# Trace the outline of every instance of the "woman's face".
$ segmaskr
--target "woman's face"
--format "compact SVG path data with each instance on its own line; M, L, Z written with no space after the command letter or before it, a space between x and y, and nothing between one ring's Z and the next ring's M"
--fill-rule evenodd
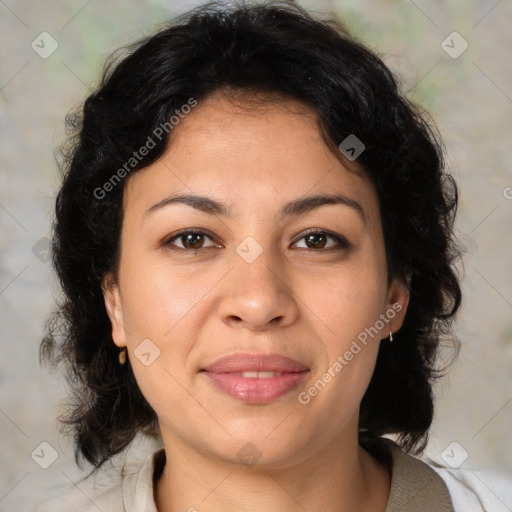
M126 184L118 282L104 280L105 297L113 328L113 339L119 347L127 345L129 359L142 392L157 414L165 447L180 447L234 462L258 462L277 467L295 463L340 443L356 440L359 405L372 375L381 339L400 328L408 300L407 288L395 282L389 288L378 197L366 173L348 171L324 144L313 113L298 103L286 102L241 110L218 94L202 102L174 128L172 141L164 155L155 163L131 176ZM322 198L338 196L336 203Z

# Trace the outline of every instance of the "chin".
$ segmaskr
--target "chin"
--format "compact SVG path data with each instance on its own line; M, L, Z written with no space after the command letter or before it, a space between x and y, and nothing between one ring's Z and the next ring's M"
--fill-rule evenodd
M240 464L249 468L258 467L264 469L283 469L294 465L308 458L306 451L313 450L314 437L308 438L303 426L289 425L284 425L289 419L283 421L287 414L272 422L265 422L263 426L261 421L239 420L234 424L223 423L227 431L234 435L231 437L223 431L223 435L216 440L210 436L202 441L202 452L209 452L212 456L231 464ZM208 427L204 431L209 432Z

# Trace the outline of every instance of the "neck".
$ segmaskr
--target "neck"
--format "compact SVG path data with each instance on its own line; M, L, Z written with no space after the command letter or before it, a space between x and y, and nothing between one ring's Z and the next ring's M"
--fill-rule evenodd
M191 511L210 512L221 510L228 512L245 511L291 512L309 510L322 510L326 512L346 512L356 510L363 512L384 512L389 495L390 483L390 471L358 444L356 436L355 442L344 442L340 439L336 440L314 456L297 463L285 465L246 465L216 458L193 449L188 445L180 443L177 439L164 441L166 456L165 468L155 487L155 502L159 512Z

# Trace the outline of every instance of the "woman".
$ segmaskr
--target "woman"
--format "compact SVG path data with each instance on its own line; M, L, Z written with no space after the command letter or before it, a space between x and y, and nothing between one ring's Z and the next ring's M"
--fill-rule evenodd
M440 473L413 456L424 449L433 416L432 381L439 373L435 363L440 338L449 334L462 297L454 264L458 256L452 230L457 201L457 187L444 169L440 139L418 111L402 96L392 75L380 59L352 38L338 22L316 20L290 1L249 7L201 6L109 63L99 88L85 101L81 117L70 121L75 130L56 207L52 258L65 295L42 345L43 355L66 363L76 400L65 421L74 434L77 460L85 459L96 471L143 434L161 439L162 446L147 454L144 464L105 492L89 497L84 510L132 511L221 510L429 511L460 510ZM397 443L381 437L393 433Z

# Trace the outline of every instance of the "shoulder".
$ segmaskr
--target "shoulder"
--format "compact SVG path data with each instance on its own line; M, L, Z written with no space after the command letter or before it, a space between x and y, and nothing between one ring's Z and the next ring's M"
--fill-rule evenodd
M78 487L68 488L63 488L61 495L50 499L39 505L36 512L99 512L97 510L113 512L125 512L123 505L122 488L122 484L115 484L99 492L94 492L82 484L83 489Z
M442 465L428 457L416 457L404 451L394 442L389 439L380 438L367 441L362 445L376 456L386 454L390 455L392 466L392 484L387 512L391 510L400 510L405 499L409 505L417 502L417 508L408 506L404 509L412 510L448 510L456 512L510 512L512 508L512 475L497 471L487 470L455 469ZM431 508L435 504L437 508Z
M117 512L157 512L153 496L153 477L155 465L161 459L163 448L148 454L142 466L135 471L121 476L115 483L110 482L110 487L106 481L101 482L101 491L95 483L80 489L82 495L79 502L66 498L67 505L63 505L55 499L45 503L44 507L38 509L38 512L96 512L100 511ZM78 494L75 489L73 494Z
M37 508L37 512L98 512L98 510L112 512L157 512L153 497L153 476L156 463L161 464L163 449L161 443L145 436L139 436L125 452L115 457L95 474L81 480L75 485L59 486L59 492L52 492L55 497L44 502Z
M122 484L118 484L102 493L98 496L88 498L87 503L72 512L98 512L98 509L103 511L103 510L111 512L125 512L125 508L123 504Z
M421 458L415 457L405 452L396 444L392 442L392 449L395 454L394 460L401 460L404 468L407 472L414 471L413 467L422 464L441 478L449 492L454 512L460 512L510 512L512 508L512 475L497 470L483 469L453 468L443 465L427 457Z
M456 512L469 510L476 512L484 512L488 511L499 512L510 512L512 508L512 475L496 470L481 470L460 468L456 469L442 466L431 460L425 461L436 471L446 484L449 490Z

